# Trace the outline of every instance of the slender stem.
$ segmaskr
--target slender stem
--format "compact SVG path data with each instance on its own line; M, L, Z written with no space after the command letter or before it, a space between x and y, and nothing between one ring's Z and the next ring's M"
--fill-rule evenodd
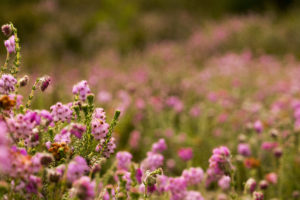
M10 57L10 55L8 51L7 52L6 59L4 64L2 68L1 69L1 74L6 72L6 71L8 67L7 68Z
M39 84L40 78L38 78L35 82L33 86L32 87L30 95L29 94L28 100L26 104L26 109L27 109L31 106L32 100L34 96L34 93L37 87L38 82Z

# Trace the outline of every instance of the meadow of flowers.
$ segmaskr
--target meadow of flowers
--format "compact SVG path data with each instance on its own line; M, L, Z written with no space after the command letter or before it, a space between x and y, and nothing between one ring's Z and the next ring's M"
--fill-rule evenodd
M257 26L268 26L268 21L259 21L257 17L252 16L244 18L231 18L220 24L211 24L205 29L196 29L187 40L179 42L162 42L151 45L143 52L137 52L121 58L112 50L102 52L94 59L83 64L80 69L61 70L60 73L49 71L50 76L26 75L22 70L20 39L13 24L4 24L2 28L7 55L1 67L0 90L0 195L2 199L12 200L27 199L41 199L58 200L62 199L93 200L125 199L218 200L242 199L247 200L278 199L300 199L300 63L289 51L284 55L276 56L246 48L233 51L232 45L240 40L252 41L250 35ZM260 40L271 48L273 43L262 37L273 33L267 31L260 34ZM284 37L284 29L279 37Z

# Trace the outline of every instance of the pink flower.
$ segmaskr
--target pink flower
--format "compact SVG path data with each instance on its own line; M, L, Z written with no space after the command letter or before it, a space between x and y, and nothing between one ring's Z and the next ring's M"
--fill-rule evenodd
M124 152L120 152L122 151L118 152L116 156L117 162L117 168L120 170L124 170L128 171L130 167L132 156L129 152L123 151Z
M167 149L167 147L166 143L164 139L158 139L160 140L152 145L152 152L155 153L161 153Z
M15 37L13 34L10 38L9 36L9 39L4 42L4 44L6 48L9 53L15 53Z
M266 180L270 183L275 185L276 183L277 185L278 178L277 174L273 172L272 173L268 173L265 177Z
M193 157L193 152L192 148L182 148L178 151L178 155L182 160L187 161L191 160Z
M238 146L238 152L239 154L244 156L247 157L251 155L251 150L249 144L245 143L240 143Z
M73 86L73 90L72 91L74 95L78 95L81 101L85 101L87 97L88 94L92 92L91 91L86 80L84 80L80 82Z
M91 181L89 176L84 176L74 182L73 184L73 188L71 190L71 197L76 197L81 200L93 200L95 197L95 189L96 185L95 181Z
M203 170L199 167L195 168L193 168L185 169L182 174L182 176L185 180L188 185L196 185L200 183L203 179L204 178L204 174Z
M254 129L257 133L261 133L263 130L263 125L261 121L260 120L256 120L258 121L255 121L254 126L253 124Z
M220 180L219 178L218 184L221 189L222 187L222 191L223 189L224 191L229 189L230 187L231 178L228 176L222 176Z

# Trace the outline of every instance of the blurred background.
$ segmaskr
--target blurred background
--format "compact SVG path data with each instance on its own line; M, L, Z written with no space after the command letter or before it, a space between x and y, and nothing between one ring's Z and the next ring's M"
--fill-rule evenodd
M105 49L112 49L122 56L137 51L142 51L151 44L163 41L181 41L186 39L192 34L194 30L203 27L209 20L217 23L223 19L232 16L243 16L251 14L267 16L271 24L269 29L273 29L273 25L283 23L287 24L288 33L277 40L279 32L271 33L271 39L278 44L271 48L260 44L259 48L271 53L279 54L287 50L299 54L300 38L299 32L300 28L298 9L300 3L294 0L176 0L62 0L1 0L0 13L0 20L1 24L11 21L18 27L23 49L23 62L29 72L36 72L36 70L49 71L49 68L60 68L57 63L65 62L67 66L73 68L78 61L92 58ZM242 45L257 48L254 44L248 45L252 41L243 41ZM1 46L1 56L5 51L5 47ZM297 40L292 43L288 41L291 37ZM262 34L258 31L253 34Z

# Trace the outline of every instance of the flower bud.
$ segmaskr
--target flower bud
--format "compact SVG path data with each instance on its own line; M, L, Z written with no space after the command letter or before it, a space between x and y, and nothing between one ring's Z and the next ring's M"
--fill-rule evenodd
M278 158L280 158L281 157L283 153L282 148L278 147L276 148L275 148L273 152L275 157Z
M26 75L20 79L19 82L20 87L23 87L27 85L29 80L29 77Z
M253 200L263 200L264 198L264 196L262 192L256 192L256 190L253 194Z
M46 166L47 166L54 160L52 155L50 154L43 154L40 160L41 165Z
M44 78L43 76L41 80L41 84L40 88L42 92L46 90L48 87L51 81L51 78L48 76L44 76Z
M268 188L269 184L266 180L263 180L259 182L259 185L260 189L264 190Z
M12 32L12 28L10 24L6 24L2 25L1 29L4 35L8 37L9 36L10 36Z
M251 178L249 179L248 179L245 185L245 190L251 193L253 193L256 188L256 183L255 179Z

